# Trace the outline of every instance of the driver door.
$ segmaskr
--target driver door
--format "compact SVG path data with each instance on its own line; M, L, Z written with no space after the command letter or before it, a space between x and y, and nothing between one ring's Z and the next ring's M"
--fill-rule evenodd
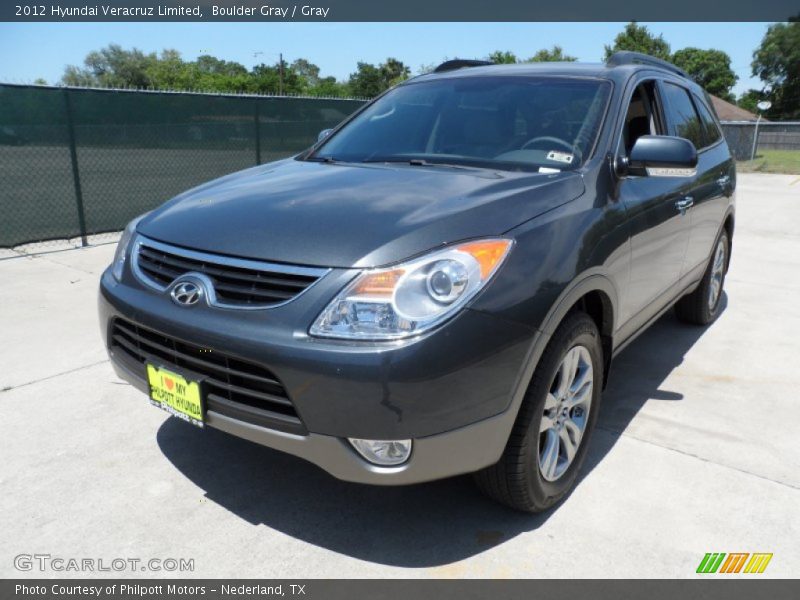
M690 234L690 217L675 206L692 184L686 178L626 175L620 182L618 196L626 210L630 244L630 269L629 282L621 298L620 323L629 322L631 330L636 330L661 310L672 297L681 277ZM654 79L639 80L629 92L629 100L619 133L618 156L627 156L639 136L646 135L665 135L667 131L662 106L659 83Z

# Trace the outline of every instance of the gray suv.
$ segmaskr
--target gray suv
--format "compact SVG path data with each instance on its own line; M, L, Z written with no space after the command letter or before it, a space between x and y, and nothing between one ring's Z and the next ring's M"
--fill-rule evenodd
M718 316L734 227L735 166L706 93L675 66L643 55L619 52L603 65L561 64L491 65L477 61L448 61L430 74L411 79L373 100L298 156L235 173L185 192L128 225L100 285L99 310L109 353L118 374L142 390L155 405L198 427L211 427L307 459L342 480L381 485L411 484L472 472L484 492L517 510L543 511L562 499L574 484L588 448L613 356L673 305L683 320L705 326Z

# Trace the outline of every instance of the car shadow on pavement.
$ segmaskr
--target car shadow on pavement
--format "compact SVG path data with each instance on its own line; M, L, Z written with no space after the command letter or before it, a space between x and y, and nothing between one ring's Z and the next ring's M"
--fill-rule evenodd
M648 401L682 401L684 397L680 390L665 389L662 385L672 371L682 363L686 354L703 335L707 331L707 327L687 324L680 321L671 309L614 359L608 383L603 395L602 405L591 449L582 472L581 480L593 469L613 447L628 426ZM721 316L728 307L728 295L723 291L719 309Z
M157 440L163 454L184 475L203 490L208 498L253 525L264 525L305 542L366 561L401 567L437 567L468 558L542 525L558 508L538 516L514 512L483 497L467 476L418 485L398 487L375 487L338 481L314 465L300 459L211 429L200 431L176 419L167 419L158 431ZM605 397L598 430L592 440L581 480L598 465L642 406L650 399L673 401L683 398L678 390L661 390L661 384L706 329L680 324L670 311L617 358Z

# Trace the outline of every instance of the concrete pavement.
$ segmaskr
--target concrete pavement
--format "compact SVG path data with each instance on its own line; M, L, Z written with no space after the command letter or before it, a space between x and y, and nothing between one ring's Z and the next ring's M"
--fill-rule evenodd
M549 514L534 517L513 513L482 498L467 477L403 488L372 488L337 481L307 462L215 432L196 430L151 407L140 393L116 379L107 361L98 330L94 304L98 277L113 256L114 244L34 256L0 255L0 562L0 577L41 576L39 572L17 572L12 561L20 553L46 553L63 558L191 558L196 570L179 575L211 577L692 577L705 552L774 552L765 576L795 577L799 571L800 497L800 406L794 384L800 359L800 317L796 310L800 288L800 183L793 176L741 175L732 266L726 284L725 311L709 329L686 327L669 313L616 360L581 484L567 501ZM176 573L126 571L106 575L159 576ZM105 575L50 571L45 576Z

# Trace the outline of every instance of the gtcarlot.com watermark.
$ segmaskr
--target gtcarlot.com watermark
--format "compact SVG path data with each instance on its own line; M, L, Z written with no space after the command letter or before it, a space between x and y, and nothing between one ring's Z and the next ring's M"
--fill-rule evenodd
M178 558L110 558L69 557L47 554L20 554L14 557L14 568L20 571L55 572L160 572L194 572L194 559Z

